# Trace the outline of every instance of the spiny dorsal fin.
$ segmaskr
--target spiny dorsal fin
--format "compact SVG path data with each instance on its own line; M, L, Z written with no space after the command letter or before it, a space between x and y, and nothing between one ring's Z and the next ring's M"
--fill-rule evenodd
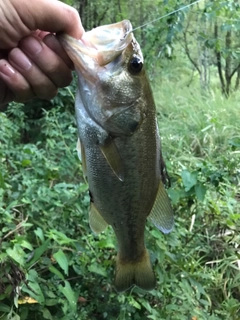
M120 181L124 181L124 174L123 161L120 155L117 147L115 144L114 140L109 136L106 140L104 144L100 146L101 151L108 163L112 170L116 176Z
M155 226L164 233L168 233L173 229L174 223L174 219L172 209L170 202L170 200L162 182L163 181L160 181L156 198L154 204L150 213L148 217L149 220L152 221Z
M105 230L108 225L108 224L103 218L93 203L90 204L89 219L89 223L92 230L94 232L97 234L98 234Z

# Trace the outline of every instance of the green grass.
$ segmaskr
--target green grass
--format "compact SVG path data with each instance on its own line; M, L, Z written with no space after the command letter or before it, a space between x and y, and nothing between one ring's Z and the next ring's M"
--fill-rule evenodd
M163 152L167 160L168 167L174 183L169 191L175 204L176 228L176 235L180 233L183 228L180 246L184 257L190 256L189 266L184 266L187 270L187 278L191 275L204 289L207 297L205 307L208 303L209 315L202 313L200 319L240 319L240 311L239 307L240 295L239 287L240 229L240 204L239 200L240 180L240 141L239 92L228 99L223 98L216 90L202 95L197 88L182 88L181 82L171 82L168 78L163 76L160 83L154 86L154 93L159 114L159 125L162 138ZM188 173L187 178L194 181L197 174L197 181L203 184L206 193L204 199L198 196L197 189L186 191L189 186L186 177L186 170ZM210 314L214 314L214 318L210 318ZM203 304L200 309L204 308Z

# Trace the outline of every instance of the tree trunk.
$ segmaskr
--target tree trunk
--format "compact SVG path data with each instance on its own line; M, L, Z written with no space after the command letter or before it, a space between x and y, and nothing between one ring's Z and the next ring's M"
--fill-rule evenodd
M231 63L232 61L230 52L231 46L231 31L227 31L225 39L226 50L229 52L225 60L225 75L226 85L225 92L226 96L229 96L230 92L231 80Z
M235 85L235 91L239 89L240 79L240 66L239 64L237 71L237 75Z
M215 52L217 63L217 67L220 81L222 92L222 93L226 95L226 88L224 79L223 74L221 58L221 54L219 50L216 47ZM218 27L217 22L215 22L214 27L214 36L217 41L218 39Z
M83 26L86 27L87 23L87 18L86 20L87 14L87 8L88 0L80 0L79 3L79 15L80 15Z

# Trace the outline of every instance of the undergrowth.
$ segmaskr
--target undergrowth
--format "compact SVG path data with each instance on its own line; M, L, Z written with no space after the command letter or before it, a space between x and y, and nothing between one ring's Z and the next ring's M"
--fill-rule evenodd
M58 96L50 103L35 101L25 105L12 103L6 112L0 114L0 312L0 318L5 320L46 319L96 319L211 320L240 320L240 136L239 95L225 99L216 91L201 95L196 87L184 87L163 74L159 83L155 80L154 90L163 150L172 184L168 191L172 201L175 214L175 229L166 237L147 222L146 241L158 280L156 289L148 293L136 288L123 294L117 294L112 286L115 266L116 241L111 227L99 236L93 235L88 225L88 188L83 179L81 168L75 148L77 136L73 105L74 86L61 90Z

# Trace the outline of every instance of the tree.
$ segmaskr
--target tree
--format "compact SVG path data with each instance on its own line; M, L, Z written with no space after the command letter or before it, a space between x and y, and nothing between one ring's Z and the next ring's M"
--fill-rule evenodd
M194 7L186 19L186 25L183 32L183 36L180 40L184 48L186 55L193 66L199 74L202 87L206 90L210 85L210 77L211 69L217 69L218 76L222 93L228 97L232 91L239 89L240 65L239 35L240 27L239 18L240 6L236 0L229 1L215 1L205 2L203 7L200 2L197 11ZM235 79L235 87L233 84Z

